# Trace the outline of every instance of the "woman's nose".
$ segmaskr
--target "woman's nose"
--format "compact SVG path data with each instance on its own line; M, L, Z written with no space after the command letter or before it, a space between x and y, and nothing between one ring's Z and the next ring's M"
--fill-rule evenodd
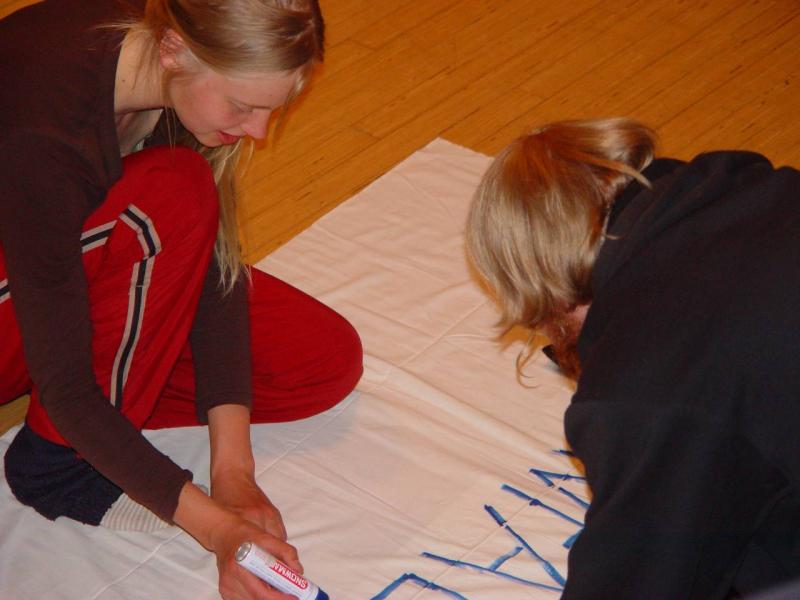
M266 109L257 109L252 111L242 125L242 129L246 134L255 139L265 139L271 114L271 111Z

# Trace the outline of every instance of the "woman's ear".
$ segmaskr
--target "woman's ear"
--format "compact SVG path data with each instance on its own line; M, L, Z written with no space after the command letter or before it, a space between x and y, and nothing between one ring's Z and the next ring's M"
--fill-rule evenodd
M162 68L166 71L181 71L186 65L186 55L188 52L188 48L180 35L172 29L167 28L159 44L159 57Z

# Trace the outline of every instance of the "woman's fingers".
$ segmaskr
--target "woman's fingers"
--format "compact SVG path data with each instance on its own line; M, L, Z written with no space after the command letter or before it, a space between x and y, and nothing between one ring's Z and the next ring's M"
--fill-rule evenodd
M235 562L228 567L220 569L220 593L224 600L297 600L294 596L280 592L272 588Z
M292 545L269 534L265 534L248 541L250 541L269 553L274 557L299 574L303 574L303 567L299 559L299 555L297 549Z
M225 537L215 549L217 555L220 578L220 591L234 598L238 595L248 600L252 598L263 598L267 600L296 600L292 597L271 588L235 561L236 552L243 542L250 542L260 547L290 568L301 574L303 569L298 557L298 553L296 548L273 535L264 531L250 522L240 518L238 525L228 530Z

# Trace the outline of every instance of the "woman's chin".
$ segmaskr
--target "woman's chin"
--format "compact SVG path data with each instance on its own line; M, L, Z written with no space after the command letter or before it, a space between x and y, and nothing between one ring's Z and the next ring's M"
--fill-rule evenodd
M221 132L205 132L201 133L191 132L195 139L201 144L206 147L211 148L219 147L225 144L219 134Z

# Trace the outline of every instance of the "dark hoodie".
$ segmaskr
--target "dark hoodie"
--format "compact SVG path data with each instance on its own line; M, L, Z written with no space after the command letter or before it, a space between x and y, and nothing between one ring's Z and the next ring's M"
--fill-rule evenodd
M656 160L644 173L654 183L651 191L634 182L621 194L613 211L608 235L592 271L593 300L578 343L583 372L566 418L567 439L584 465L593 496L585 527L570 553L565 599L723 599L732 586L743 592L800 575L800 436L796 430L800 420L800 173L792 168L775 169L763 156L745 152L718 152L701 155L692 161Z

